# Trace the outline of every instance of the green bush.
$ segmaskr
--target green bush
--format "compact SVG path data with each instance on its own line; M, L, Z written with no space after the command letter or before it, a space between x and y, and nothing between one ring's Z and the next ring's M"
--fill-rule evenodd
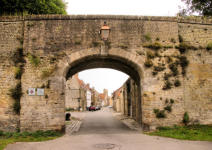
M29 60L31 64L35 66L36 68L40 63L40 58L34 55L29 54L28 57Z
M161 131L162 129L164 131L169 130L172 128L170 127L157 127L156 129Z
M164 110L154 109L153 111L155 114L157 118L165 118L166 117L165 112Z
M182 121L186 126L189 122L189 116L187 112L185 112L183 117L183 121Z
M173 104L174 102L174 100L172 99L170 99L170 103Z
M212 50L212 42L209 42L207 45L206 49L209 51L210 50Z
M20 47L18 48L17 48L15 52L13 54L11 58L15 66L17 66L17 64L22 63L24 62L23 55L23 49L24 48Z
M17 79L21 79L21 77L23 73L23 69L20 65L19 67L15 67L15 78Z
M181 35L177 36L179 37L179 41L181 44L184 40L182 36Z
M156 115L159 111L159 109L154 109L153 111Z
M183 42L178 45L180 46L175 46L175 48L179 49L180 53L182 54L186 52L186 51L190 49L196 50L199 48L196 47Z
M167 105L169 106L164 107L164 111L165 110L169 112L173 111L172 110L172 106L171 105Z
M156 117L159 118L165 118L166 116L166 115L164 110L160 110L157 114L156 112Z
M67 4L62 0L41 0L43 1L37 0L32 0L28 1L20 0L15 1L7 0L1 0L0 13L1 17L3 15L22 15L20 16L28 15L37 14L35 15L46 14L66 14L66 6Z
M177 63L171 63L170 65L169 63L169 68L172 72L173 77L174 76L177 76L179 72L178 71L178 67L177 69L178 65Z
M156 42L154 43L146 44L143 46L154 50L158 50L162 48L163 47L160 43Z
M155 76L159 73L157 71L153 71L152 74L154 76Z
M48 80L46 86L47 90L48 89L50 88L51 80Z
M189 62L187 59L188 58L184 56L180 56L179 59L180 63L179 61L181 68L182 66L182 75L185 75L186 73L186 67L188 66Z
M171 45L164 45L163 48L166 49L173 48L173 46Z
M165 82L165 83L162 89L165 90L171 89L172 85L170 81L168 80L166 81Z
M173 61L171 57L169 55L166 60L167 63L171 63Z
M66 111L74 111L74 108L66 108Z
M146 68L149 68L153 66L153 62L151 60L147 59L144 64Z
M4 132L0 130L0 136L3 136Z
M166 69L164 66L154 66L154 71L156 72L160 72Z
M181 56L179 57L180 63L180 65L183 67L187 67L189 63L189 62L185 56Z
M175 87L179 87L181 84L182 83L178 80L175 80L174 83Z
M153 52L149 51L148 50L146 54L148 59L152 59L156 56L155 55Z
M152 39L149 33L147 34L145 34L144 37L145 41L151 41Z
M176 43L176 40L173 38L171 38L171 42L174 43Z
M164 80L168 80L172 75L171 73L165 73L164 76Z
M28 132L12 132L14 133L10 132L2 132L1 130L0 134L0 138L9 138L13 137L17 138L22 137L20 138L34 137L32 138L45 137L53 137L61 135L61 133L55 131L49 130L48 131L44 131Z
M15 101L13 105L13 110L18 114L20 114L20 110L21 108L20 103L20 99L22 95L22 90L20 81L15 87L9 90L9 94Z

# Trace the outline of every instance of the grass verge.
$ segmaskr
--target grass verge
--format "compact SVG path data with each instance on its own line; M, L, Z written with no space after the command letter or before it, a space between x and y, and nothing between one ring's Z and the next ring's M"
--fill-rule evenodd
M39 131L31 133L29 132L24 132L20 133L14 132L16 133L4 132L0 131L0 150L2 150L9 144L11 144L17 142L35 142L51 140L55 139L62 136L63 134L59 132L53 131Z
M212 141L212 126L202 125L191 125L187 126L183 126L165 127L158 127L157 131L153 132L146 132L146 134L151 135L153 135L167 137L184 140L204 141Z

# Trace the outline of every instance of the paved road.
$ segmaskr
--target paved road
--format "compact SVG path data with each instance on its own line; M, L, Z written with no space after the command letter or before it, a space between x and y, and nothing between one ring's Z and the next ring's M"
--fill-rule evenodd
M10 145L5 150L109 150L168 150L212 150L212 142L187 141L178 140L153 136L148 136L135 131L132 131L119 121L112 117L112 113L107 109L95 112L91 112L85 113L84 120L79 132L71 136L67 135L52 141L32 143L18 143Z
M80 129L75 135L80 135L97 134L129 134L136 133L136 132L130 129L124 124L112 116L111 109L109 108L104 108L103 110L94 112L90 112L86 113L86 117L84 119Z

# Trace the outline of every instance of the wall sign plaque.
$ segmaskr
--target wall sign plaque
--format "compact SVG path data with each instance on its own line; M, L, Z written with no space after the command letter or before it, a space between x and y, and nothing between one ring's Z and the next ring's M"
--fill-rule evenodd
M35 94L36 89L34 88L29 88L28 91L28 95L32 96L36 95Z
M40 96L44 96L44 89L42 88L37 88L37 95Z

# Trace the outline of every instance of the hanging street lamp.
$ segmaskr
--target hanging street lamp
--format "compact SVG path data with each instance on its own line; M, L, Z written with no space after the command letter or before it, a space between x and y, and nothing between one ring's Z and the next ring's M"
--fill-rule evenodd
M110 32L110 28L106 23L106 21L105 21L103 26L101 27L100 31L100 35L102 40L107 41L109 37Z

